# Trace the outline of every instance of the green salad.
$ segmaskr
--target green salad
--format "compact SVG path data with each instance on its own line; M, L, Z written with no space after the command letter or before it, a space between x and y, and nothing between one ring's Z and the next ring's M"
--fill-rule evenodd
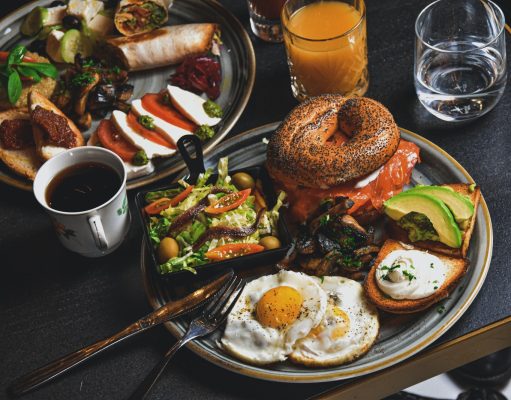
M145 195L146 206L144 210L149 217L149 234L160 264L159 269L162 274L185 270L195 273L197 266L280 247L281 243L278 237L278 228L279 210L286 196L284 192L279 193L276 203L272 209L268 209L263 193L261 181L245 173L238 173L232 176L228 176L228 158L221 158L218 164L218 177L214 183L209 183L213 170L209 169L199 176L195 185L190 185L183 180L179 181L179 188L150 192Z

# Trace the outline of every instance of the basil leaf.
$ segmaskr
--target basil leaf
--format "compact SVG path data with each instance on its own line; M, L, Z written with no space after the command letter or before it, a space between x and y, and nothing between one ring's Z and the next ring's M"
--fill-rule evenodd
M23 62L20 66L29 67L35 70L39 73L41 74L49 77L55 79L58 77L58 73L57 68L53 65L49 63L41 63Z
M19 73L15 70L10 73L10 74L8 78L8 85L7 89L9 102L12 104L15 104L19 98L21 94L22 90L22 85Z
M13 64L17 64L21 63L25 54L27 50L25 46L20 45L16 45L10 52L7 61L7 65L9 66Z
M37 71L29 67L17 66L17 70L22 76L31 78L34 83L39 83L41 80L41 78Z

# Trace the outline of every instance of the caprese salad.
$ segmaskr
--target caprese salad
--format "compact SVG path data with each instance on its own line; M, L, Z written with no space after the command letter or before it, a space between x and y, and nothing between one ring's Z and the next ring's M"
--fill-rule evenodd
M89 140L88 144L102 146L116 153L125 163L129 179L152 173L154 169L153 159L160 157L169 157L175 154L177 141L184 135L195 134L202 140L210 139L215 133L214 127L221 121L223 112L220 106L211 100L207 100L196 94L169 84L166 89L159 93L148 93L141 98L132 101L131 108L128 113L118 110L113 111L110 119L102 120L98 127Z

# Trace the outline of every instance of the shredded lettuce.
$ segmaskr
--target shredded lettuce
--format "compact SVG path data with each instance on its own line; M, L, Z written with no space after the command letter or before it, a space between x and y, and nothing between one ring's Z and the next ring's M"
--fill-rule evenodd
M165 263L160 265L160 273L162 274L184 270L186 270L196 274L195 267L208 263L210 261L204 256L207 250L207 246L203 246L196 252L191 251L184 255L184 256L172 258Z
M279 213L280 208L282 207L287 196L287 195L284 191L280 191L278 195L276 203L272 209L267 213L266 214L268 217L270 223L272 236L273 235L278 237L278 222L280 214Z
M230 180L226 181L227 178L231 178L228 175L228 157L224 157L219 160L218 165L218 176L216 184L216 186L223 187L226 183L228 184Z
M167 235L170 225L170 221L166 218L159 218L151 217L149 225L149 235L154 245L159 245L161 239Z
M208 168L204 173L200 174L195 185L195 188L199 188L205 186L207 183L213 172L213 170L212 168Z
M286 196L285 192L280 192L275 205L272 209L264 212L254 233L242 238L232 238L226 237L210 239L197 251L192 250L194 244L210 227L221 226L236 228L244 228L254 224L257 214L256 198L251 194L245 202L233 210L213 215L202 212L197 215L193 221L180 229L175 238L179 245L179 255L160 265L161 274L184 270L196 273L195 267L212 262L204 256L206 252L222 245L233 243L258 243L261 237L268 235L278 236L278 228L279 210L283 206ZM174 220L180 215L207 197L210 203L214 203L226 194L224 193L210 194L213 186L234 191L239 191L232 183L231 178L228 174L228 158L221 158L218 163L218 177L215 183L208 183L214 170L209 169L200 175L190 194L182 201L174 207L170 206L158 215L151 218L149 225L150 236L155 248L159 245L161 239L166 236ZM174 197L190 184L183 180L179 181L181 188L147 193L146 201L151 202L163 197Z

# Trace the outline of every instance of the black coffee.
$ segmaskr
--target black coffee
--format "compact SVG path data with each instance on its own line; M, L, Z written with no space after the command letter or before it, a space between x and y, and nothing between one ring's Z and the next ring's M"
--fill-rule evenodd
M115 193L119 190L121 183L121 179L117 173L110 167L100 163L91 162L89 163L81 163L65 169L55 176L48 186L46 192L46 200L49 206L57 211L72 212L83 211L91 209L101 205L113 197Z

